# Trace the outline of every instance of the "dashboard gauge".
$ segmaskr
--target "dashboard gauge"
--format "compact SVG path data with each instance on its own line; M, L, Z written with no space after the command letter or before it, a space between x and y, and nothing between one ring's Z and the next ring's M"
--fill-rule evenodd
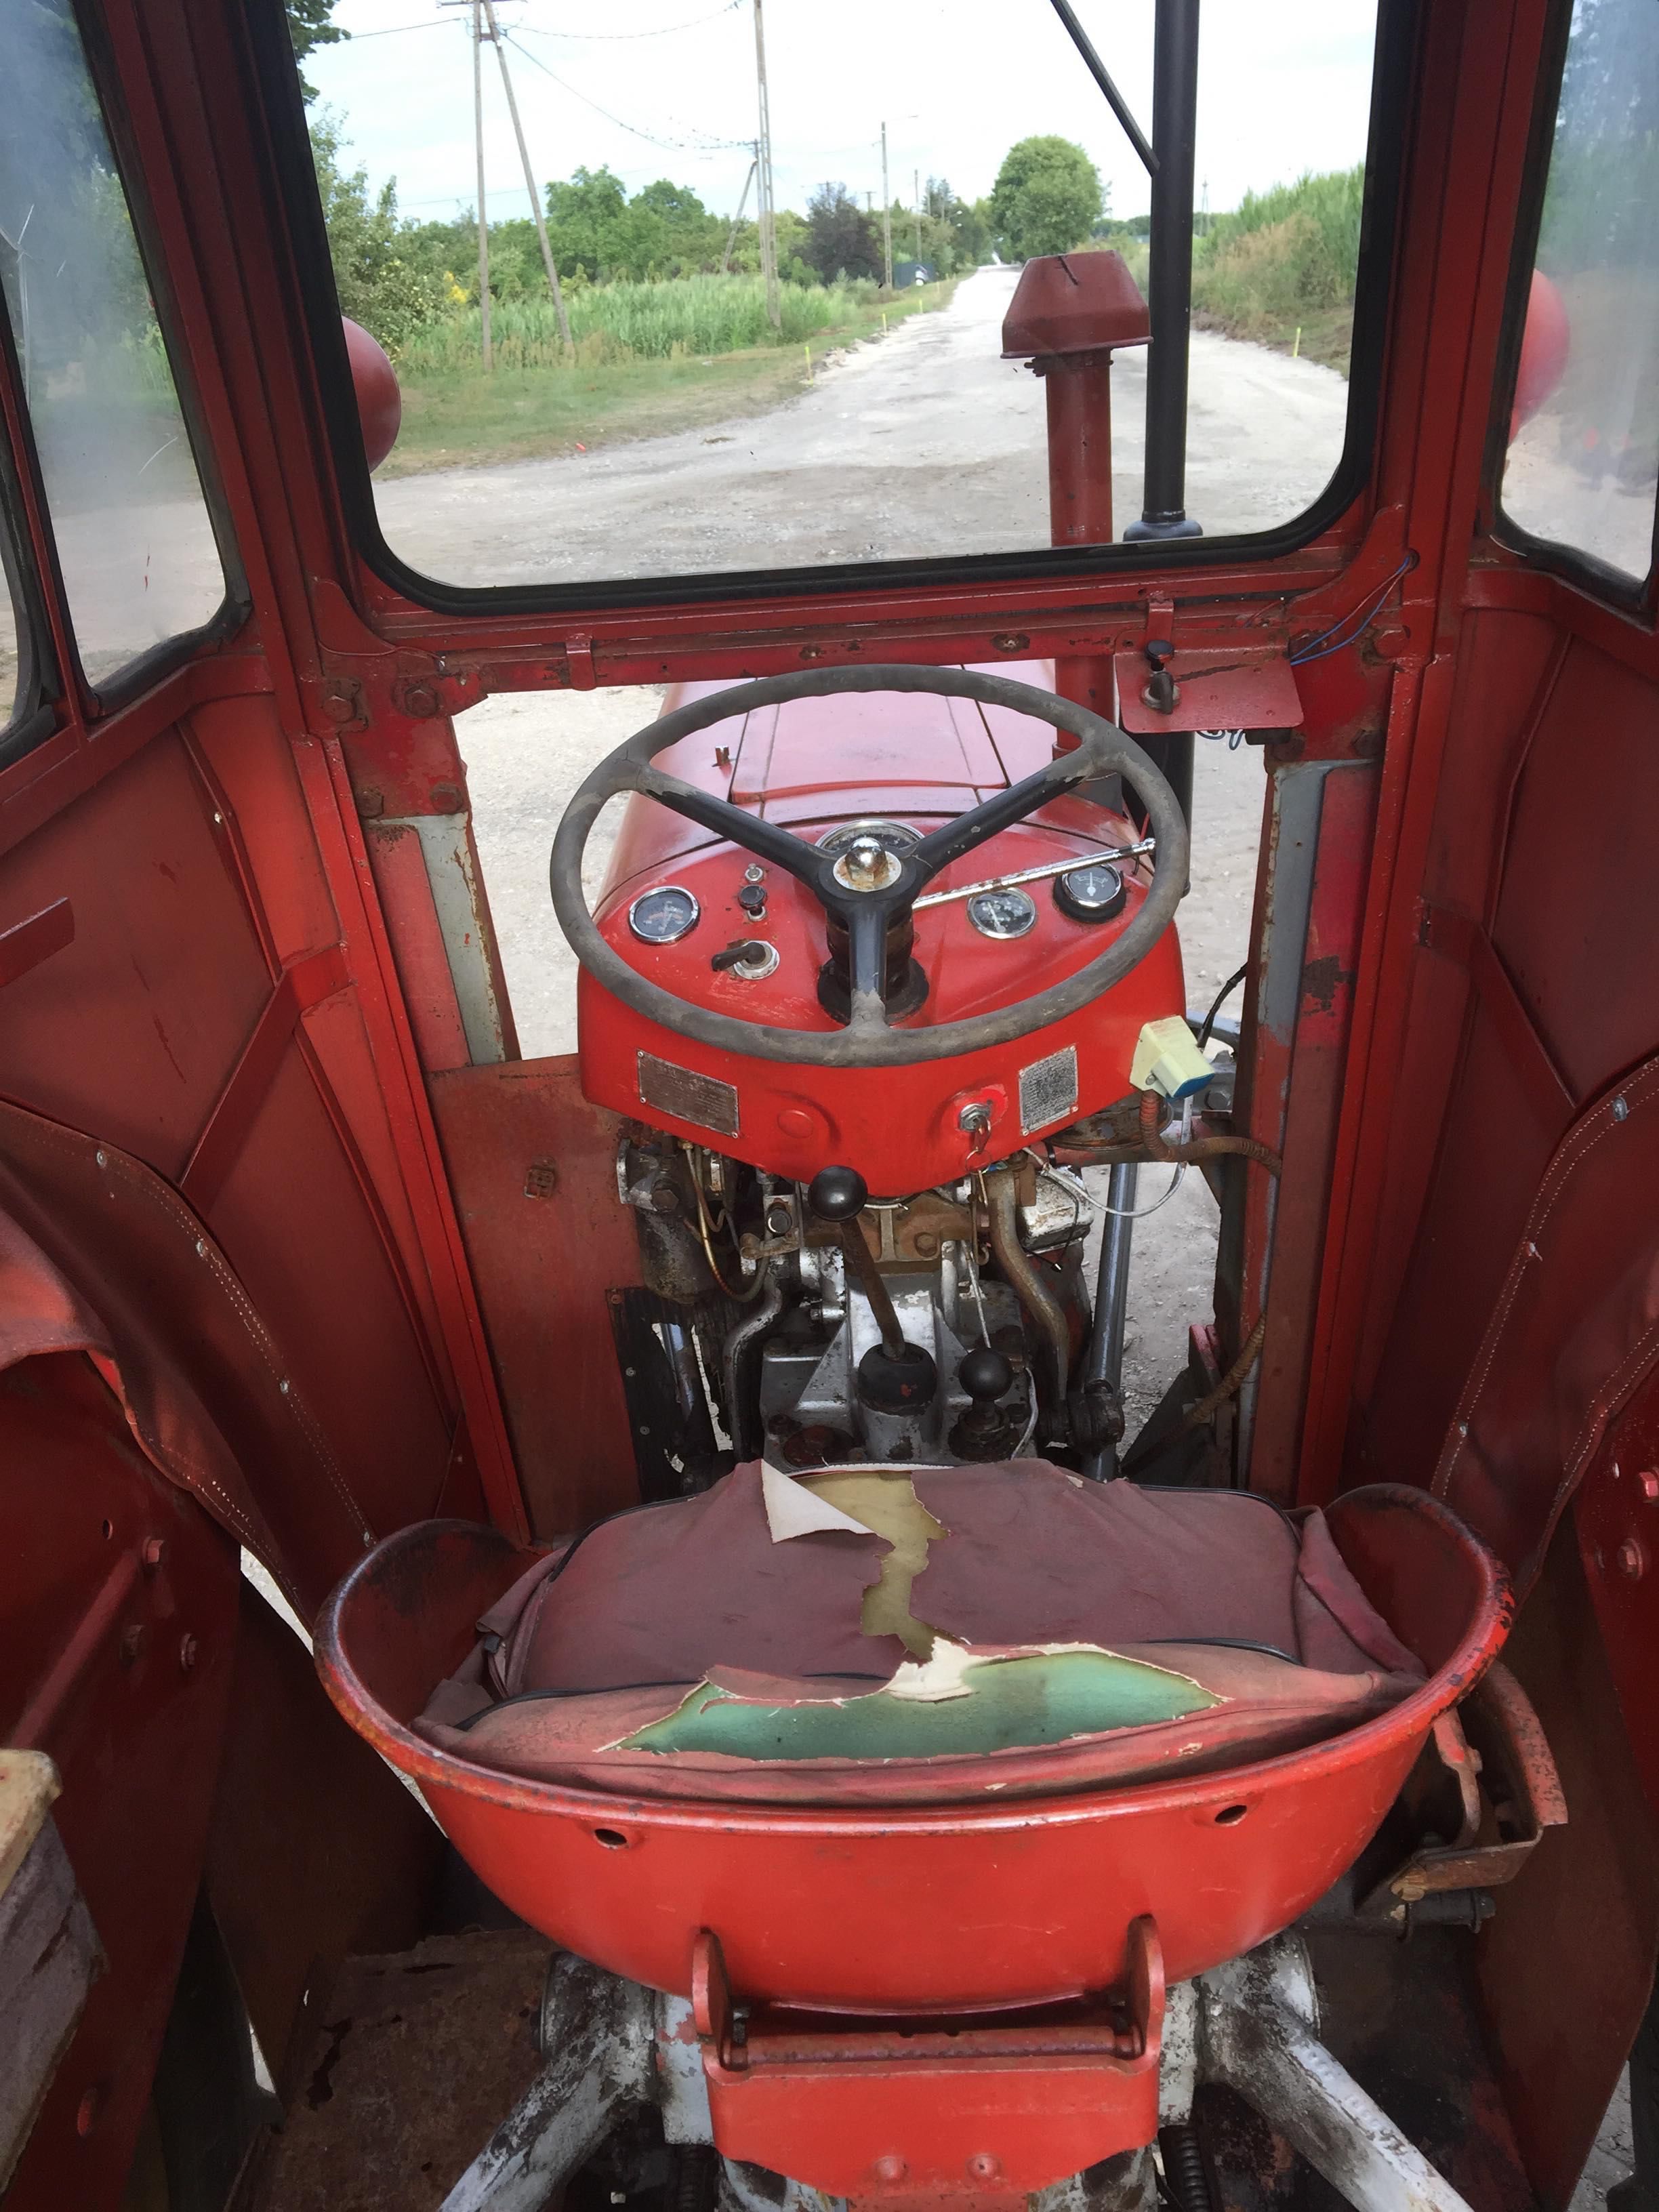
M1063 913L1076 921L1091 924L1116 918L1127 903L1127 889L1120 869L1108 861L1083 865L1056 878L1054 888L1054 901Z
M901 859L906 855L921 842L921 833L905 824L884 817L860 817L836 825L817 840L817 849L836 856L843 854L854 842L864 837L873 837L887 853Z
M680 940L692 930L701 917L698 902L689 890L675 884L654 886L636 897L629 908L628 919L630 930L638 939L652 945L668 945Z
M1033 927L1038 916L1036 903L1025 890L1009 886L979 892L966 901L969 922L980 933L990 939L1003 940L1021 938Z

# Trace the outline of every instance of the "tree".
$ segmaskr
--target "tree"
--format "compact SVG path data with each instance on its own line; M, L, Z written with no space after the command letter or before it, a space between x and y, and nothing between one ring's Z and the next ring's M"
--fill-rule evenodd
M370 331L394 357L415 331L439 317L450 302L442 276L408 252L408 236L397 218L396 179L389 179L372 199L363 168L346 173L340 166L341 135L337 119L324 110L311 125L313 154L341 311Z
M1017 260L1071 251L1087 239L1105 204L1099 174L1081 148L1056 136L1036 136L1015 143L1005 158L992 192L991 210L1000 248L1006 258Z
M331 21L334 0L286 0L286 14L296 65L301 64L314 49L342 41L350 34ZM315 88L306 80L302 68L298 70L301 89L307 102L316 97Z
M873 219L856 204L843 183L824 182L808 201L804 259L823 283L834 283L838 276L880 279L883 259Z

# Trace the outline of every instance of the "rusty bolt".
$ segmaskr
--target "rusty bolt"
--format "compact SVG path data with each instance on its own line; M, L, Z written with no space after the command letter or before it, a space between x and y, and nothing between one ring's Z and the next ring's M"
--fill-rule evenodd
M908 2168L905 2160L895 2152L879 2155L872 2163L872 2173L878 2181L890 2185L896 2185L906 2178Z
M985 2151L970 2155L966 2161L966 2170L970 2180L988 2184L996 2181L1000 2176L1002 2170L1000 2160L994 2154Z
M1632 1581L1640 1579L1645 1571L1647 1562L1644 1548L1637 1538L1631 1536L1625 1539L1620 1545L1617 1554L1617 1561L1620 1573Z
M130 1666L137 1662L143 1654L147 1642L147 1630L143 1625L136 1623L128 1626L123 1633L120 1647L120 1656L123 1665Z
M558 1182L557 1164L555 1161L544 1158L532 1160L528 1165L524 1188L525 1196L542 1200L550 1199L556 1192Z
M1641 1471L1637 1477L1638 1488L1644 1501L1650 1504L1659 1503L1659 1470L1648 1468Z
M678 1212L681 1201L678 1192L673 1182L666 1178L661 1178L653 1185L650 1195L653 1210L659 1213L672 1213Z
M1030 646L1029 634L1016 632L994 633L991 642L998 651L1011 653L1023 651Z
M385 811L384 796L379 789L367 788L356 793L356 809L361 818L372 819L380 817Z
M179 1648L179 1662L181 1672L189 1673L196 1665L199 1649L198 1638L192 1634L187 1632L181 1638Z
M930 1258L939 1251L939 1238L930 1232L918 1232L914 1239L914 1249L919 1257Z
M460 787L451 781L440 781L431 787L431 797L434 805L441 812L448 813L463 811L465 805L465 795Z
M325 716L337 725L344 725L356 718L357 709L356 700L349 692L340 690L332 690L325 694L322 703Z
M404 688L403 700L404 712L410 719L428 719L436 717L441 712L441 703L435 688L427 684L410 684Z
M146 1573L152 1574L157 1571L165 1561L167 1552L166 1540L157 1537L150 1537L144 1541L141 1554L142 1565Z

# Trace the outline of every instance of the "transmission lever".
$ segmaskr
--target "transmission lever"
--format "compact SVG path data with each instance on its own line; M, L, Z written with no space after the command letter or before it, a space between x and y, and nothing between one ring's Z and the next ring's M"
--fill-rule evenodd
M881 1334L881 1342L866 1352L858 1364L857 1376L860 1397L873 1409L895 1413L919 1412L933 1401L937 1390L937 1369L930 1353L905 1339L886 1285L857 1219L869 1199L866 1182L854 1169L831 1165L820 1170L807 1186L806 1200L814 1217L837 1228L847 1268L858 1279Z

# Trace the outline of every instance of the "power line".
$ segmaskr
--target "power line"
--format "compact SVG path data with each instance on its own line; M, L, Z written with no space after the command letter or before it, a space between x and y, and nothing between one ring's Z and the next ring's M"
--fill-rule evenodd
M570 32L548 29L541 26L522 23L514 27L538 35L586 43L640 40L670 34L715 20L726 14L734 12L742 5L742 0L726 0L726 4L705 15L675 24L641 31L608 33Z
M531 51L521 46L512 32L504 32L503 35L524 58L573 96L594 110L614 125L665 150L749 151L753 141L724 140L692 129L687 137L673 139L660 137L625 121L568 82Z

